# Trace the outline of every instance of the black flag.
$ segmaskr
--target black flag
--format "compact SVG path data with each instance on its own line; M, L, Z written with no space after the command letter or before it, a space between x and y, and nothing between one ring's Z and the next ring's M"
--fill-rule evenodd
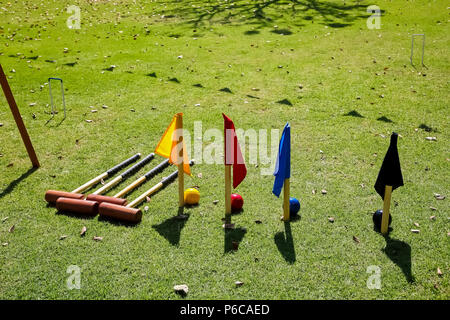
M389 147L384 159L375 184L374 187L377 192L382 198L384 201L384 194L386 185L392 186L392 190L404 185L402 175L399 158L397 147L398 133L392 132L391 139Z

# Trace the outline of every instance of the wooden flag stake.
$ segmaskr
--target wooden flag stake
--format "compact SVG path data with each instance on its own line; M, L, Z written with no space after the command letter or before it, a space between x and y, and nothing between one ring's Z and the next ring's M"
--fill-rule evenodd
M0 63L0 83L2 87L4 94L9 105L15 121L21 135L22 139L24 143L30 159L32 163L33 167L38 168L41 166L40 165L26 128L23 121L13 95L12 93L5 74Z
M183 167L184 159L184 153L185 151L183 147L183 134L180 134L179 130L177 130L179 135L177 141L182 145L180 158L181 156L181 162L178 166L178 179L179 201L179 208L185 207L184 206L184 165ZM177 120L177 127L175 128L183 130L183 122L182 115L177 115L178 119Z
M284 215L283 220L285 221L289 221L290 219L290 179L288 178L284 180L284 189L283 187L284 195L284 200L283 198L284 203L283 207L284 211Z
M231 165L225 165L225 224L230 224L231 222Z
M381 225L381 233L383 234L388 234L389 216L390 204L391 200L392 186L385 185L384 201L383 210Z

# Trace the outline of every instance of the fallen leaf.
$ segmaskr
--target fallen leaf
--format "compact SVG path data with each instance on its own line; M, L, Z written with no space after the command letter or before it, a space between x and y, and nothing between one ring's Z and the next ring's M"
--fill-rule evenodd
M189 290L188 286L184 284L182 285L175 285L173 288L176 293L183 295L187 295Z
M355 236L353 236L353 240L357 243L360 243L360 240Z
M434 194L435 198L438 200L444 200L445 198L445 196L438 194Z
M88 229L84 226L83 226L80 233L80 236L84 236L87 230Z
M103 239L103 237L95 236L94 235L93 240L98 241L102 241Z
M3 245L1 246L7 246L9 244L6 242L1 244Z
M437 274L440 276L444 275L443 274L439 267L437 269Z
M15 229L15 225L13 225L9 228L8 232L9 230L9 233L12 233Z
M9 217L7 217L9 216L5 217L2 219L2 223L6 221Z
M417 227L419 227L419 224L416 222L414 222L414 225Z
M312 194L316 194L316 190L314 188L312 191Z
M60 236L59 240L63 240L68 237L67 235L64 235Z

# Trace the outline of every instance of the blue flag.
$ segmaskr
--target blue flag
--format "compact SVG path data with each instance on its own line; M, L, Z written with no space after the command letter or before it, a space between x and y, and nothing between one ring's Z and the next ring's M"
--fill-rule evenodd
M273 193L278 197L280 196L281 190L283 186L285 179L290 178L290 153L291 145L290 130L290 126L287 122L283 130L282 136L280 140L278 155L274 174L275 178L273 189Z

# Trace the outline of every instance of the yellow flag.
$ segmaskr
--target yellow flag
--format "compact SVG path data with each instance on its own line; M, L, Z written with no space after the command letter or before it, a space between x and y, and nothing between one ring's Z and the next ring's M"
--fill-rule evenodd
M177 113L174 117L170 124L167 128L156 148L155 153L169 159L169 163L177 165L181 163L180 154L182 154L183 162L183 170L186 174L191 175L189 161L183 136L182 117L183 113ZM184 141L179 146L179 141L181 139Z

